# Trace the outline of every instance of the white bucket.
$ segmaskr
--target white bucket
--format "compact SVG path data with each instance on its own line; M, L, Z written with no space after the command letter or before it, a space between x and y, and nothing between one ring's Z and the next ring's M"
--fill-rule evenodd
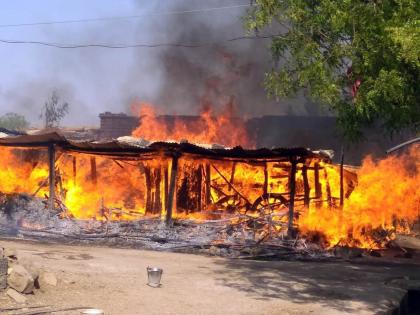
M163 269L156 267L147 267L148 281L148 285L154 287L158 287L162 284L160 284L162 273L163 273Z
M103 315L105 314L103 310L99 309L86 309L81 312L82 315Z

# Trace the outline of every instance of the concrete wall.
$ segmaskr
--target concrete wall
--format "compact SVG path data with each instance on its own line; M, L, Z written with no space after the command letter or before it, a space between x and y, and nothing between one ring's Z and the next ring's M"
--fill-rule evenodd
M107 112L99 114L100 122L100 126L99 137L102 139L110 139L117 138L123 136L130 135L133 130L139 125L139 118L137 117L129 116L125 114L121 113L116 114Z

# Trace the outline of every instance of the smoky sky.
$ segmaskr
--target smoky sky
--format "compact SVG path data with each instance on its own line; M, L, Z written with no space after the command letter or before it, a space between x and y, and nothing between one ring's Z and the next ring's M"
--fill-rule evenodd
M24 114L33 125L40 124L38 117L41 107L53 90L57 90L62 99L70 104L71 111L63 124L71 126L88 125L93 126L99 123L98 114L105 111L130 113L130 107L133 102L148 102L157 105L161 113L191 115L199 113L203 100L217 108L233 97L237 108L237 115L244 117L285 114L307 114L307 102L301 98L276 101L267 98L263 85L264 74L272 65L268 40L228 40L246 35L242 18L246 13L246 8L229 9L183 14L153 15L131 20L116 20L111 22L52 25L47 25L29 29L21 32L1 30L1 38L19 37L18 39L39 40L58 43L82 43L130 44L135 43L157 44L161 43L195 45L203 46L192 48L168 46L155 48L107 49L96 48L60 49L46 47L8 46L0 45L0 55L3 59L4 69L0 83L0 115L12 111ZM183 11L248 4L248 1L220 0L199 1L187 0L166 0L146 2L138 0L125 2L125 11L128 16L141 12L162 12ZM84 14L91 17L93 11L98 16L113 16L111 8L100 10L92 8Z

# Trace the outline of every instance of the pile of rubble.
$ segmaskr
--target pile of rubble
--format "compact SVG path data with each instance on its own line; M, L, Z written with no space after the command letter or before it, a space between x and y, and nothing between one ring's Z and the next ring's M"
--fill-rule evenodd
M33 266L19 261L15 250L9 249L4 249L0 247L0 292L4 290L7 296L15 302L20 303L27 303L27 294L33 294L35 290L41 290L49 287L53 287L57 286L57 279L54 273L43 271Z

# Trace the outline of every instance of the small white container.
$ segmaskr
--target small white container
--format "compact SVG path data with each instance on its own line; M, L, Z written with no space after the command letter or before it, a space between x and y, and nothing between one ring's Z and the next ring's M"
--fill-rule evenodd
M156 267L147 267L148 279L148 285L152 287L160 287L161 284L160 283L163 271L163 269Z
M105 314L103 310L99 309L86 309L82 311L81 314L86 315L103 315Z

